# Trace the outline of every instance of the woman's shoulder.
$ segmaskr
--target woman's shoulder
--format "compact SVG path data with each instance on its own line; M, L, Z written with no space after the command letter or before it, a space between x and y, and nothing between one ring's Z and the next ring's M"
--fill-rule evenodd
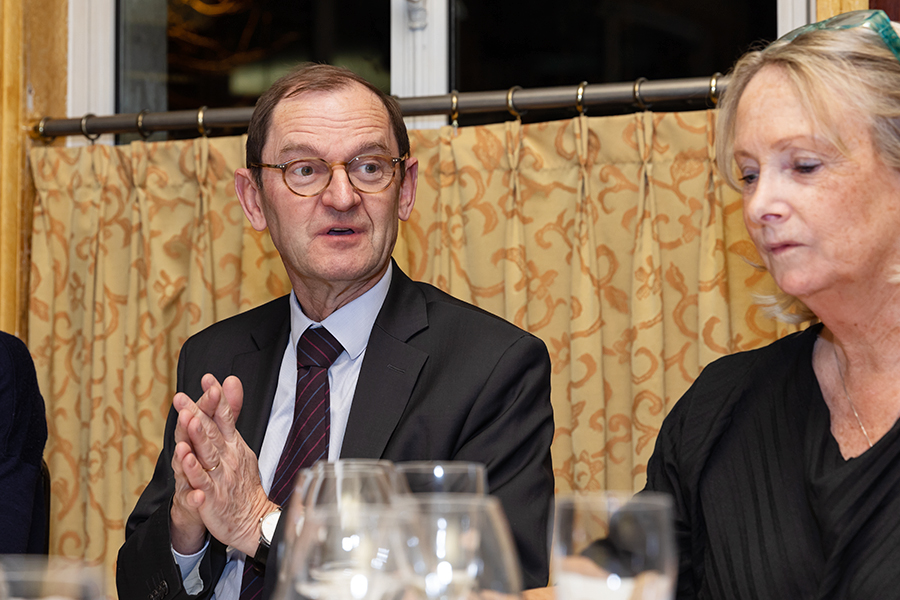
M822 324L815 324L803 330L788 335L760 348L739 352L722 357L708 364L697 378L686 396L698 396L703 397L711 394L720 398L723 391L742 389L747 386L758 384L760 380L771 381L781 375L789 375L795 371L799 361L810 359L814 343L822 328Z
M739 352L719 358L706 366L685 394L677 401L664 423L659 436L680 447L680 452L691 454L711 448L717 438L727 428L736 408L741 402L756 401L762 389L776 389L785 380L795 377L802 364L811 361L812 349L822 325L817 324L806 329L789 335L758 349Z
M821 326L815 325L805 330L788 335L762 348L735 353L718 359L706 366L690 388L676 403L664 421L658 436L654 453L648 465L648 488L683 494L683 500L695 492L707 460L721 438L729 430L736 412L747 403L763 401L767 398L777 402L778 390L787 379L795 377L803 362L810 364L812 349Z

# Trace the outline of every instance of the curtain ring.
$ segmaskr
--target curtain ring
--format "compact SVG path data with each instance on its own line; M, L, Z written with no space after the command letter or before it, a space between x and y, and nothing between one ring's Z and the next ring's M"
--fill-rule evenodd
M46 142L48 142L56 138L54 136L47 136L45 132L45 128L46 124L50 119L50 117L45 116L39 122L36 129L37 135L41 138Z
M521 119L521 114L516 110L513 97L515 92L524 89L520 86L517 85L510 88L507 93L507 107L509 112L517 119Z
M583 100L585 88L589 83L586 81L582 81L579 85L576 92L576 104L575 106L577 111L580 115L584 115L585 111L583 103Z
M709 84L709 98L712 103L714 107L717 106L720 91L718 88L718 79L722 74L719 72L715 72L711 78Z
M95 140L100 137L100 132L92 135L87 132L87 120L90 118L96 116L92 113L86 113L81 119L80 124L80 128L83 135L93 144Z
M458 118L459 114L458 107L458 91L455 89L451 91L451 107L450 112L451 124L453 128L454 135L456 135L458 127Z
M144 115L150 112L149 109L144 109L137 115L136 120L136 125L137 131L141 137L145 140L151 135L151 132L146 131L143 126Z
M203 106L198 109L197 114L197 129L201 136L207 137L209 132L205 125L204 118L205 112L208 107L207 106Z
M640 92L640 88L643 83L648 80L644 77L640 77L635 80L633 87L633 100L635 105L642 110L647 110L648 106L643 100Z
M452 90L450 94L451 96L451 105L450 114L451 120L456 121L458 118L458 90Z

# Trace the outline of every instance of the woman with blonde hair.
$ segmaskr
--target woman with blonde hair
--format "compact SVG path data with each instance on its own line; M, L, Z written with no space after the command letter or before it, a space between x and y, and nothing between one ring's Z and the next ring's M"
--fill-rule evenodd
M728 181L742 192L744 220L763 265L781 290L769 303L770 312L793 322L813 321L811 326L759 350L735 354L711 363L666 418L648 467L648 488L673 494L680 559L678 598L900 598L900 325L900 37L883 11L856 11L798 29L760 51L749 52L736 63L720 106L717 134L718 166Z

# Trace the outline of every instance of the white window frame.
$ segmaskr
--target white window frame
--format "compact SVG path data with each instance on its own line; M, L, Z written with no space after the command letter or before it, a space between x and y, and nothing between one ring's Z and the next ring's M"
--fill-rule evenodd
M391 94L402 98L449 94L449 0L391 0ZM409 117L405 119L408 128L436 128L448 123L448 117L443 115Z
M399 97L439 95L448 93L449 69L449 0L391 0L391 93ZM115 113L115 75L116 29L115 16L116 0L69 0L67 114L68 118L78 118L87 114L110 115ZM816 0L777 0L777 30L779 36L797 27L816 20ZM416 128L433 128L448 123L445 115L407 118L408 126ZM68 136L67 145L81 145L88 143L84 137ZM97 142L113 143L114 135L104 135Z
M116 0L69 0L68 7L67 118L80 118L87 114L102 116L115 114L115 75L116 23L115 16ZM68 136L66 140L68 146L86 145L90 143L84 136ZM100 136L96 143L114 144L115 138L112 134Z
M778 0L777 11L777 36L780 37L797 28L817 20L817 9L816 0Z

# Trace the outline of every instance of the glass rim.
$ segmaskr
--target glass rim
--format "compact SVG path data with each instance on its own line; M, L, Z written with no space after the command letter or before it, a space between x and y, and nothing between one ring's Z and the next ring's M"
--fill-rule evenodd
M469 470L473 469L481 471L485 471L485 467L484 463L464 461L403 461L393 463L396 470L424 469L428 469L432 470L436 467L440 467L445 470L453 470L455 471L465 469Z
M383 467L387 469L393 469L395 464L390 461L382 459L340 459L333 461L320 460L305 469L314 472L318 470L325 471L347 470L350 471L361 470L370 471L372 467Z
M618 506L630 505L636 507L640 506L666 508L673 508L675 499L669 494L664 492L650 491L630 492L626 490L608 490L604 491L576 492L578 491L558 493L555 498L555 510L567 507L575 507L583 505L595 505L600 503L607 504L613 502Z

